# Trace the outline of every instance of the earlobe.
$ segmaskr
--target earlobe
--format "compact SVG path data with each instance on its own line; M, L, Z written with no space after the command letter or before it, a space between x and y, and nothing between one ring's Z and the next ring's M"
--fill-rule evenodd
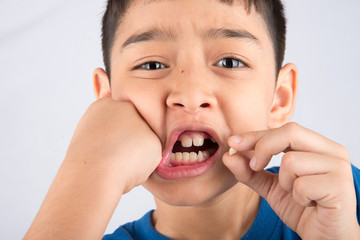
M280 71L278 76L276 88L272 105L270 114L269 123L269 128L276 128L281 126L289 121L292 116L294 111L296 98L297 94L298 74L297 67L293 64L286 64Z
M94 92L97 99L103 98L106 97L111 97L111 92L109 79L105 71L101 68L98 68L94 70L93 76L93 80Z

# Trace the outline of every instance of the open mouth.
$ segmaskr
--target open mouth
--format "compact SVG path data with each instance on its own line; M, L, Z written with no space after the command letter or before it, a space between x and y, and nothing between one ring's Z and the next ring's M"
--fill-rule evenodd
M163 153L163 157L156 170L157 175L162 178L172 180L195 177L199 176L207 172L215 165L220 148L217 139L216 132L209 128L203 125L199 126L191 126L186 130L176 130L171 134L168 144Z
M212 138L209 134L205 132L185 131L178 136L178 138L173 147L170 157L169 167L185 166L189 166L198 164L204 162L210 158L215 154L219 147L214 138Z

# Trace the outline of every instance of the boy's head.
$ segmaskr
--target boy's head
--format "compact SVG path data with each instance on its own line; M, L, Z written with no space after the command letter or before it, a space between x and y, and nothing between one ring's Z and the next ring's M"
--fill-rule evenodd
M286 41L286 20L284 14L284 8L281 0L217 0L220 2L231 5L235 2L241 2L247 10L249 12L254 10L260 14L265 23L273 44L275 61L276 72L277 74L282 65L284 57ZM102 26L102 42L103 58L106 71L110 79L111 71L111 52L117 31L122 31L120 26L122 18L130 6L138 2L147 2L144 0L108 0L108 1L105 13L103 17ZM155 0L146 0L150 2Z
M104 19L104 37L103 41L104 55L107 73L101 69L96 69L94 75L95 91L98 97L111 97L115 100L131 102L161 141L163 145L163 158L159 166L144 185L157 198L174 205L194 205L210 200L229 189L238 182L222 162L222 156L229 148L227 141L232 134L238 134L280 126L290 119L293 112L296 92L297 73L296 66L289 64L281 67L285 45L285 21L281 2L273 0L252 1L188 0L149 0L115 1L110 0ZM199 136L207 139L203 145L190 148L182 148L182 138L199 140Z

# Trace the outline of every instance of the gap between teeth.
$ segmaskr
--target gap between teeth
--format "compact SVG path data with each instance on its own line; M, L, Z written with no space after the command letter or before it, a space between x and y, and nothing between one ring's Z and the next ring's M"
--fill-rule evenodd
M171 156L171 162L190 162L199 161L203 161L209 158L210 156L210 155L209 151L199 151L198 153L194 152L180 152L172 153Z
M191 147L193 145L199 147L199 146L203 146L204 142L204 137L202 135L198 134L194 134L193 137L187 136L189 135L184 135L181 140L181 143L183 147Z
M182 136L180 140L181 140L181 145L184 147L198 146L197 147L203 146L205 138L200 134L194 134L192 137L188 135L186 135ZM215 142L216 141L212 138L211 137L211 141Z

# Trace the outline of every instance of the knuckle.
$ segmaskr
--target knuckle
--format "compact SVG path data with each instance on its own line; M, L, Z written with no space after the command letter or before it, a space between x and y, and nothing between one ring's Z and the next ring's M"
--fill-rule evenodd
M347 149L347 148L340 144L338 144L339 154L341 157L343 159L347 161L351 160L350 159L349 153Z
M342 180L350 178L352 181L352 173L351 164L349 162L345 161L339 161L338 160L336 169L337 175L337 176L342 178ZM338 181L341 182L343 181Z
M257 140L259 140L260 136L258 132L254 131L255 132L250 132L250 138L251 138L256 141Z
M269 146L264 142L258 141L260 142L256 143L254 150L255 150L255 154L258 161L259 160L264 159L266 157L270 157L270 153Z
M282 158L282 162L281 164L283 169L284 167L284 170L289 171L295 168L296 158L295 153L290 151L290 152L285 153Z
M103 104L104 100L102 99L98 99L100 100L97 100L91 103L89 107L89 109L96 108L101 105Z
M292 181L289 181L288 174L281 168L280 167L279 178L279 183L280 185L285 191L290 192L291 192L293 187L292 185Z
M300 125L298 123L294 122L290 122L286 124L285 123L285 127L287 131L290 136L295 136L297 134L300 127Z
M256 150L258 150L263 151L264 149L264 145L262 139L262 138L258 132L251 132L251 137L253 141L252 141Z
M293 187L293 191L296 196L301 197L306 195L306 192L308 187L305 183L301 178L297 178L294 182Z
M108 98L102 98L97 100L90 104L89 109L95 109L99 111L103 110L104 109L108 109L110 105L111 106L114 101L112 99Z

